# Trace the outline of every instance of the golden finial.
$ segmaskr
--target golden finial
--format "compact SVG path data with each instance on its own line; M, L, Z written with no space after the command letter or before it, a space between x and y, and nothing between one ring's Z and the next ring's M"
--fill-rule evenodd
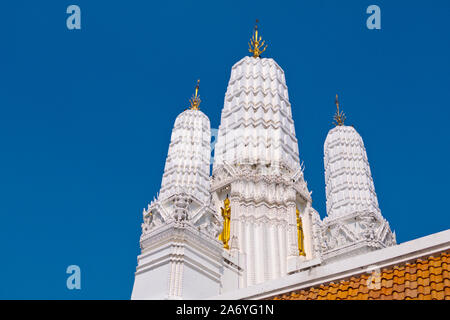
M199 106L201 102L200 95L198 95L199 87L200 80L197 80L197 84L195 88L195 93L189 101L191 106L190 107L191 110L199 110Z
M339 107L339 103L338 96L336 93L335 103L337 108L337 110L335 114L333 119L335 120L334 124L337 126L341 126L344 125L344 122L346 118L345 113L344 115L343 111L340 111Z
M264 39L261 43L262 38L260 35L258 38L258 20L256 20L256 22L253 35L249 43L249 52L253 53L253 57L257 58L258 57L266 50L267 46L267 45L262 49L261 49L264 45L265 44L265 40Z

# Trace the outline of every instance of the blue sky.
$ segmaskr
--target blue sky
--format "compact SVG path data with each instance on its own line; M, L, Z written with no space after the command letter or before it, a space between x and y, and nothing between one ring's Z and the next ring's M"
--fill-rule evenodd
M128 299L131 294L139 242L142 209L159 190L172 127L176 116L187 107L197 79L201 79L202 111L210 117L212 128L218 128L224 96L232 65L245 56L255 19L259 19L261 35L270 43L264 56L274 58L285 71L301 157L315 208L325 217L323 144L335 111L334 96L338 92L348 123L354 125L365 142L381 210L402 242L450 228L448 212L450 89L450 3L446 1L256 1L53 1L10 1L4 5L0 26L1 43L0 62L0 299ZM81 266L82 290L66 289L66 267L72 263ZM66 9L72 3L81 7L82 29L70 31L66 28ZM367 30L365 9L373 3L381 7L381 30Z

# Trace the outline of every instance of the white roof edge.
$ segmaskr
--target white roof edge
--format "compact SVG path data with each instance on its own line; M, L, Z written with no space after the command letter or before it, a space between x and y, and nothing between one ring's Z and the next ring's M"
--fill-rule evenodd
M240 289L210 298L208 299L217 300L256 299L262 299L296 290L307 288L329 282L339 280L359 274L369 272L378 268L383 268L403 263L450 249L450 228L443 231L419 238L394 246L382 249L330 263L321 265L313 268L278 279L273 280L254 286Z

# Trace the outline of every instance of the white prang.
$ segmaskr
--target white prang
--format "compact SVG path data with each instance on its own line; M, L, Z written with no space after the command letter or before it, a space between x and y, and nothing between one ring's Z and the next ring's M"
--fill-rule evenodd
M132 295L132 299L197 299L216 294L220 291L222 271L222 247L217 237L221 230L222 219L211 205L209 168L210 160L210 121L200 110L186 110L177 117L173 130L159 196L143 212L142 234L140 239L141 253L138 257L138 263Z
M284 72L273 59L246 57L233 65L224 103L214 157L212 192L218 213L225 197L230 197L231 215L231 249L238 252L240 267L244 270L239 280L239 287L245 287L281 277L287 274L288 259L307 260L319 255L320 245L312 235L320 232L320 219L317 213L311 206L311 197L303 176L303 169L300 164L298 147L285 78ZM306 257L299 257L297 237L296 216L296 207L298 207L303 223Z
M177 117L173 130L160 190L159 199L162 200L166 199L177 193L181 189L197 199L199 203L208 203L210 198L210 142L211 138L210 133L210 123L208 117L202 112L198 110L186 110Z
M288 94L284 72L273 59L246 57L233 65L222 112L218 139L215 151L214 166L220 166L226 162L230 164L245 164L272 165L272 171L284 165L295 171L300 167L298 147Z
M395 234L391 232L388 222L381 215L366 152L362 138L352 126L339 125L329 131L324 146L324 160L325 172L327 217L323 221L323 257L328 260L333 258L349 256L393 245L396 243Z

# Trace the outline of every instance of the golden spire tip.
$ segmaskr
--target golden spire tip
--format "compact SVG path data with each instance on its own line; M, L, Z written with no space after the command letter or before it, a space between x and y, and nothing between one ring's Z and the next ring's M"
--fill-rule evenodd
M343 111L340 111L339 106L338 94L336 94L335 102L337 109L335 114L334 117L333 116L335 126L340 126L344 125L344 122L346 118L345 113L344 115Z
M199 106L201 102L200 95L198 94L199 88L200 79L198 79L197 82L195 89L195 92L191 99L189 100L190 104L190 109L193 110L199 110Z
M253 53L253 57L257 58L258 57L266 50L267 46L266 44L265 46L265 40L262 41L262 37L258 35L258 20L257 18L256 23L254 29L253 35L249 43L249 53Z

